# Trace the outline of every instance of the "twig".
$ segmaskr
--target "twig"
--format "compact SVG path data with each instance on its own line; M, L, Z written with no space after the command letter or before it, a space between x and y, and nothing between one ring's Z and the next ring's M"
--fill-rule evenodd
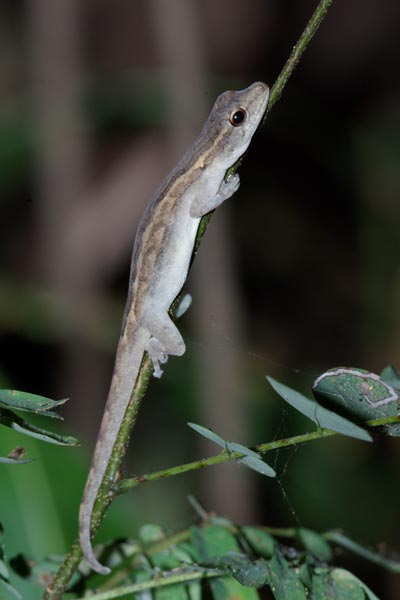
M286 84L311 40L317 31L327 12L333 0L321 0L303 32L298 40L282 70L271 89L268 105L264 119L265 120L272 108L279 99Z
M90 595L91 600L110 600L123 597L132 594L142 592L146 590L177 584L189 583L193 581L198 581L205 578L221 577L221 571L214 569L201 569L199 570L194 570L177 574L166 574L159 578L134 584L124 586L96 594Z
M208 458L190 462L147 474L140 475L133 478L125 479L114 486L113 490L116 495L121 495L143 483L155 481L182 474L191 471L200 469L214 465L236 460L244 456L238 452L229 452L225 450L220 453L212 456ZM312 432L257 445L251 448L253 450L261 454L271 451L291 446L295 446L319 439L333 436L341 434L334 431L320 428ZM376 427L386 425L392 423L400 422L400 417L396 416L366 421L367 427Z

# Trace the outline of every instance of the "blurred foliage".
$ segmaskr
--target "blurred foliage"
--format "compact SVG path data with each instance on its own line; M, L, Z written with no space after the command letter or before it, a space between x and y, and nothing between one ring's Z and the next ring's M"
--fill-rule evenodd
M217 600L227 600L233 597L243 600L255 600L260 597L257 591L268 586L276 600L304 600L310 597L320 600L327 598L352 600L377 599L371 590L350 572L336 566L335 551L339 546L361 556L367 561L377 562L384 568L400 573L400 563L366 549L342 534L331 532L321 534L302 528L274 530L264 527L245 526L237 527L227 519L206 514L202 508L203 521L169 538L158 524L145 525L140 528L138 540L120 540L100 548L101 560L112 566L112 575L100 577L92 572L84 562L72 579L65 597L78 598L89 593L90 597L106 599L108 590L114 598L137 592L139 596L149 590L146 597L167 600L208 598L201 580L208 580L211 597ZM51 556L39 562L20 554L10 561L13 571L38 588L46 588L62 557ZM31 600L35 595L32 587L24 598Z

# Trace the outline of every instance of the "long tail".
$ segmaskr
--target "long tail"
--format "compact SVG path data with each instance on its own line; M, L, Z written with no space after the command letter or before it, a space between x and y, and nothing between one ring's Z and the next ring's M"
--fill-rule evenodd
M93 509L100 487L103 481L113 448L135 384L143 355L143 349L149 334L138 330L128 344L124 335L120 338L111 385L95 448L94 453L79 512L79 529L80 543L85 557L93 569L100 574L108 574L111 570L99 563L94 554L91 542L91 521Z

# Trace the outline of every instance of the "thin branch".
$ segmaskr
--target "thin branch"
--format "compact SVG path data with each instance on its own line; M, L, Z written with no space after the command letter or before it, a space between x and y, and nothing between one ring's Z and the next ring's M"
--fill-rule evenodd
M201 580L205 578L220 577L225 573L215 569L202 569L200 570L184 571L178 574L164 574L157 579L124 586L89 596L91 600L110 600L126 596L127 595L142 592L146 590L168 586L174 584L179 584L188 583ZM84 600L82 597L77 600Z
M145 354L140 370L116 443L113 449L108 468L93 510L92 521L92 534L96 532L110 504L114 498L114 494L111 490L111 485L117 478L119 469L129 441L131 430L134 426L141 403L146 391L149 380L152 373L152 366L149 357ZM83 555L79 540L75 540L53 580L46 590L42 600L55 600L61 597L74 573L77 569Z
M236 460L244 456L238 452L229 452L225 450L220 453L205 459L190 462L147 474L137 476L133 478L125 479L115 485L114 489L115 495L121 495L143 483L155 481L182 474L191 471L198 470L203 468ZM314 440L336 435L333 431L321 429L313 432L256 446L251 449L257 452L262 453L279 448L300 444Z
M129 440L131 430L133 427L152 372L152 366L147 355L145 355L130 402L114 447L108 468L93 511L92 528L92 535L96 532L112 499L115 492L111 492L111 486L110 482L115 480ZM285 65L272 88L267 114L279 98L286 83L318 28L333 0L321 0ZM60 567L51 584L47 589L42 600L56 600L60 598L73 574L76 570L82 557L82 553L78 541L75 541ZM194 252L198 249L211 215L206 215L201 221L195 245ZM189 469L184 466L173 468L183 472ZM226 456L212 463L223 462ZM326 433L325 436L333 434Z
M240 453L225 450L220 453L212 456L208 458L190 462L147 474L140 475L133 478L125 479L114 486L113 490L116 495L121 495L143 483L155 481L182 474L191 471L198 470L203 468L236 460L244 456ZM295 446L319 439L335 436L340 434L334 431L327 429L318 429L312 432L257 445L251 448L253 450L261 454L271 451L291 446ZM400 422L400 416L390 417L377 419L366 422L366 426L371 427L383 426L392 423Z
M302 55L307 48L310 42L317 31L327 12L333 0L321 0L303 32L293 49L287 61L271 89L268 105L264 119L264 121L272 108L279 99L287 82L297 65Z

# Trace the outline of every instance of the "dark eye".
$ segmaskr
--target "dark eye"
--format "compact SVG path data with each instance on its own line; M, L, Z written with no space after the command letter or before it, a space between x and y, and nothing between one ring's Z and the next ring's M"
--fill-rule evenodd
M232 114L229 119L231 124L236 127L241 125L246 121L247 115L246 111L243 109L239 109L232 113Z

